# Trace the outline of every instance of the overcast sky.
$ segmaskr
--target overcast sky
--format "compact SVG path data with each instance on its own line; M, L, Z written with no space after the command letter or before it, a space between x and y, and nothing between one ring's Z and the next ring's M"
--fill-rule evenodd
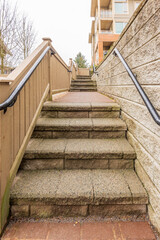
M37 42L37 46L41 41L42 37L51 37L53 46L68 65L69 57L74 58L80 50L86 58L90 65L91 59L91 47L88 41L88 36L91 28L91 24L90 11L91 0L37 0L11 0L12 3L17 2L18 8L20 12L25 12L30 18L33 22L38 35Z

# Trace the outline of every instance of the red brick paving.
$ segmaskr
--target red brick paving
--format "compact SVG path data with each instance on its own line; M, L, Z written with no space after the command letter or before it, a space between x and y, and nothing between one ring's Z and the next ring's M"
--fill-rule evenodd
M42 222L24 222L18 223L19 222L11 224L13 225L8 226L1 240L154 240L156 239L148 222L87 222L79 223L75 222L67 223Z
M85 102L114 102L114 100L113 100L108 97L101 94L97 92L65 92L67 93L62 93L54 95L53 96L53 101L56 102L76 102L80 103Z

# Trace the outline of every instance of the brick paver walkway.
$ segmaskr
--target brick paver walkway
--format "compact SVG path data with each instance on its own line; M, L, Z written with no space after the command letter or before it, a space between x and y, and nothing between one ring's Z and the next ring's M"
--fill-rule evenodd
M1 240L61 240L154 240L156 239L148 222L88 222L80 223L76 222L68 223L39 222L24 222L20 223L15 223L8 227L7 228Z
M96 92L64 92L66 93L62 93L54 95L53 96L53 101L58 102L72 102L70 103L76 102L81 103L88 102L114 102L114 100L113 100L108 97Z

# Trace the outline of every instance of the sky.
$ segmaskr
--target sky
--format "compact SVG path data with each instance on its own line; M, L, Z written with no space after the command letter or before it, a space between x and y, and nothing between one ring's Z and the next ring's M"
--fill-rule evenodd
M91 46L88 42L88 38L91 27L91 21L90 12L91 0L30 0L10 0L13 4L17 3L18 9L20 13L24 12L33 22L34 27L37 33L37 40L36 47L42 42L42 37L50 37L52 40L52 45L67 64L68 64L70 58L75 58L78 52L82 52L86 59L89 64L91 63Z

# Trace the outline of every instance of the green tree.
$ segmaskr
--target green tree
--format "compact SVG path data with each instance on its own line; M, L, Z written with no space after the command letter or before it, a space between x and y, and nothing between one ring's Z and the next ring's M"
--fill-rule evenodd
M87 59L86 61L84 54L83 56L81 52L79 52L76 57L74 61L76 64L77 62L78 67L81 68L87 68L88 66Z

